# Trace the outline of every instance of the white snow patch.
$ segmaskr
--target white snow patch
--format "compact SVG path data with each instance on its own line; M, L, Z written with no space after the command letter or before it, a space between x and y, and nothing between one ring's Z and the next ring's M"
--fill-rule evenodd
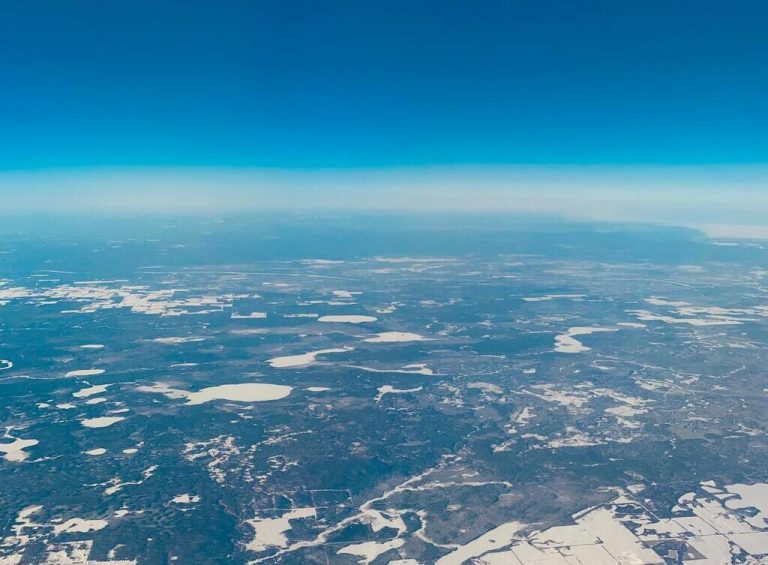
M487 393L499 394L503 394L503 390L497 385L491 383L483 382L473 382L468 384L467 383L467 388L481 390Z
M72 377L84 377L95 376L103 374L106 371L102 369L87 369L83 370L78 370L70 371L65 374L65 377L69 378Z
M89 399L85 403L85 404L90 405L94 405L103 403L107 401L108 400L104 397L97 397Z
M161 394L172 400L177 399L186 398L190 395L188 391L170 387L167 383L158 382L151 385L143 385L136 388L137 392L148 393L156 393Z
M661 306L682 307L690 305L688 302L678 301L669 301L665 299L657 297L652 297L644 299L646 303L657 306Z
M682 318L677 318L673 316L663 315L656 315L649 311L640 309L638 310L627 310L628 313L643 321L660 321L669 324L688 324L695 327L733 325L739 325L744 322L736 319L725 317L693 318L694 317Z
M175 345L189 343L201 342L206 340L208 338L202 337L187 336L185 337L165 337L155 338L151 340L152 342L165 345Z
M516 535L526 524L512 521L501 525L493 529L464 545L460 546L452 552L437 560L436 565L460 565L473 558L481 556L492 551L501 549L511 544L515 539Z
M345 262L341 260L317 259L305 259L300 262L307 265L319 266L326 265L331 265L342 264Z
M86 533L92 531L97 531L102 529L108 525L108 522L104 520L88 520L77 518L73 518L60 524L55 524L53 530L56 535L64 533Z
M267 361L273 368L283 368L305 366L317 362L317 356L335 353L342 353L351 351L355 348L349 347L343 347L341 348L336 348L320 350L297 355L285 356L273 358Z
M571 327L566 332L555 337L555 351L562 353L579 353L591 350L575 338L575 336L586 335L601 332L614 332L619 331L615 328L587 327Z
M200 496L187 494L181 494L174 497L171 502L177 504L191 504L199 502L202 498Z
M377 317L362 315L328 315L319 317L318 322L333 323L346 323L357 324L377 321Z
M418 374L428 376L434 375L434 371L425 364L408 364L399 369L380 369L363 366L353 365L344 365L345 367L376 373L389 373L412 374Z
M405 342L422 341L427 339L417 333L390 331L392 332L385 332L376 334L376 337L370 337L363 340L364 342L373 343L390 343Z
M33 439L26 439L12 438L15 440L10 443L0 443L0 453L4 453L4 460L11 462L22 462L26 460L29 455L24 449L37 445L40 441ZM7 434L6 437L10 437Z
M400 538L396 538L388 541L380 542L370 541L346 546L337 551L338 554L347 554L357 556L362 558L361 563L367 565L373 561L379 556L391 550L400 548L405 544L405 540Z
M250 314L244 315L234 313L231 315L231 319L267 319L267 312L251 312Z
M377 388L378 394L374 398L375 402L379 402L384 395L389 394L399 394L417 392L421 391L424 387L419 387L408 389L398 389L389 385L385 385Z
M253 539L247 544L246 548L250 551L257 552L261 552L271 547L285 547L289 544L286 534L291 528L290 520L313 518L317 517L315 508L298 508L289 511L278 518L257 518L246 520L246 523L254 529L255 535Z
M116 423L117 423L126 419L123 417L114 416L112 417L101 417L91 418L80 420L81 424L85 427L92 428L103 428L111 426Z
M256 402L276 400L287 397L294 388L284 385L269 384L261 383L243 383L241 384L234 384L222 385L206 388L197 392L189 393L186 405L197 405L216 400L226 400L240 402Z
M725 506L732 509L756 508L758 512L753 516L746 520L756 528L764 528L768 527L768 483L758 483L752 485L740 484L726 485L725 489L730 493L738 495L739 499L731 499L725 502Z
M332 290L332 294L338 298L347 299L352 299L356 295L360 295L363 293L361 292L350 291L344 290Z
M607 408L605 412L615 416L622 417L630 417L649 412L648 410L643 408L635 408L626 405L616 406L618 407Z
M548 295L533 297L523 297L522 300L528 302L537 302L550 301L560 299L572 299L576 300L585 298L587 296L583 294L548 294Z
M85 388L75 392L71 395L77 398L85 398L93 395L105 393L109 385L96 385L88 388Z

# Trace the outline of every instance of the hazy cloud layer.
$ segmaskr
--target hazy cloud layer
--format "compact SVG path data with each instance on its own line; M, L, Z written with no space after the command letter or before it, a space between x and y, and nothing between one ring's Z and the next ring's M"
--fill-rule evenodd
M680 225L717 226L736 235L768 230L768 166L651 167L530 167L478 167L340 171L330 170L296 172L248 169L98 169L0 173L0 197L3 211L116 212L167 212L190 213L277 209L296 210L479 211L547 213L594 220L647 221Z

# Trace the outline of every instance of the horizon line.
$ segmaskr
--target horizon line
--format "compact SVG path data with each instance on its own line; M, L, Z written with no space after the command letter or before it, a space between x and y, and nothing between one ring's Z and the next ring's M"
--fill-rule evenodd
M554 165L393 167L358 169L276 169L232 167L94 167L62 169L0 171L0 201L6 213L42 212L215 213L268 210L294 211L303 213L332 211L509 213L549 215L578 220L652 223L683 226L762 226L768 230L768 163L745 165Z

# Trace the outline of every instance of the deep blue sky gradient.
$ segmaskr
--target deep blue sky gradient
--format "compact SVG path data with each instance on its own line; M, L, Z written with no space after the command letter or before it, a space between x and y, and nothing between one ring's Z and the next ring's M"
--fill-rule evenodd
M272 167L289 169L415 166L437 164L621 164L768 163L768 1L654 1L493 1L487 0L277 1L40 0L3 3L0 27L0 170L105 166L110 167L181 166Z

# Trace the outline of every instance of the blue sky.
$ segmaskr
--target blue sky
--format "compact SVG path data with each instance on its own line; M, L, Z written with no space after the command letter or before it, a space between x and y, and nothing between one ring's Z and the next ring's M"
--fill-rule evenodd
M91 171L216 170L332 171L375 170L386 172L434 167L470 168L585 167L585 171L649 168L705 166L751 167L768 162L768 32L768 3L761 1L487 1L224 1L50 1L8 3L0 20L0 127L1 195L12 200L14 189L6 183L10 172L19 191L31 192L41 173L64 179ZM27 171L29 181L24 184L17 173Z

